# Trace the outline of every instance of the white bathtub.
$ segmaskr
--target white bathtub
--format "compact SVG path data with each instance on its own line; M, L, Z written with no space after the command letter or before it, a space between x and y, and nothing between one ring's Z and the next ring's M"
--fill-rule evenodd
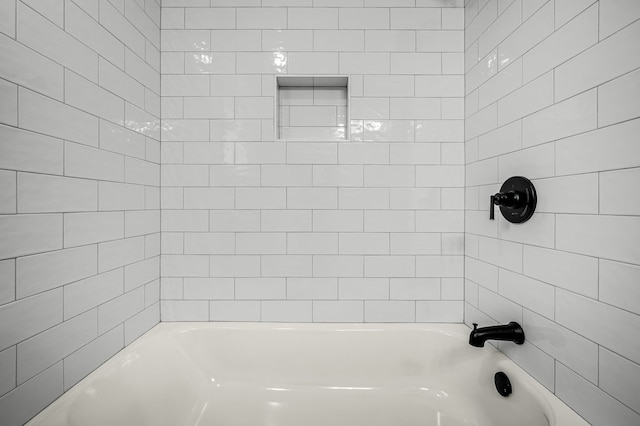
M119 426L127 425L174 426L199 425L249 426L269 425L280 426L383 426L461 426L568 426L588 424L518 367L491 346L476 349L467 344L469 327L455 324L436 325L310 324L161 323L84 379L32 420L28 425ZM496 371L504 371L511 380L514 392L507 398L498 395L493 382Z

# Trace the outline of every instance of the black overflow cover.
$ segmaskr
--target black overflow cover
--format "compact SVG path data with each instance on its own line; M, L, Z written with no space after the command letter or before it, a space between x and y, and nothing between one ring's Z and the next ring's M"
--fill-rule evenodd
M500 371L495 374L494 379L495 385L498 393L504 397L508 397L512 392L512 388L511 383L508 377L505 373Z

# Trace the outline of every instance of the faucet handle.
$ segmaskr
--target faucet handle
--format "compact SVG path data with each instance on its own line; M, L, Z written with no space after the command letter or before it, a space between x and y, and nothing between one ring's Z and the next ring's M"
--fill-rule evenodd
M476 330L478 325L478 323L472 323L474 330Z

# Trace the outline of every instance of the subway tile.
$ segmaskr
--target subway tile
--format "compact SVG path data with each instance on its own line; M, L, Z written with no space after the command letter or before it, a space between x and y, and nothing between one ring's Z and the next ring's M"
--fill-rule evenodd
M640 307L638 294L640 289L637 285L638 279L640 276L640 267L635 265L608 261L599 259L599 299L604 302L627 310L640 315Z
M287 209L336 209L338 206L338 193L336 188L301 188L297 187L287 189Z
M65 175L83 178L113 181L124 181L125 171L125 159L122 155L69 142L65 142Z
M414 77L410 76L396 75L364 75L364 92L365 96L378 97L393 97L414 96Z
M471 15L467 18L465 36L465 48L467 48L472 42L478 38L489 29L492 23L496 20L498 11L497 2L493 0L492 2L488 2L482 7L478 6L478 12L475 16Z
M0 352L0 371L3 373L0 373L0 395L4 395L8 392L16 387L16 347L14 346Z
M256 141L261 139L261 122L258 120L219 120L210 120L208 140L217 141Z
M399 210L395 211L387 210L364 210L364 232L413 232L416 230L415 219L416 213L413 211L405 211Z
M525 244L553 248L555 240L555 223L553 214L538 213L528 221L528 227L526 231L522 228L506 220L498 219L498 230L500 238Z
M290 72L288 65L288 53L284 52L238 52L236 55L236 72L239 74L277 74ZM298 59L302 59L300 56Z
M235 209L285 209L287 202L287 192L285 188L236 188L235 203Z
M92 310L82 315L75 317L18 344L17 349L17 382L21 384L75 351L97 337L97 310Z
M102 272L127 265L144 259L145 240L142 236L100 243L98 247L98 272Z
M70 284L64 287L64 318L68 319L94 308L122 294L124 289L123 273L122 269L114 269L114 270L101 274L96 275Z
M364 318L364 305L362 301L321 301L313 300L313 322L337 322L341 323L348 322L363 322Z
M606 0L599 4L599 36L600 40L604 39L630 24L640 18L640 9L637 3L629 0L619 2Z
M237 16L236 20L238 29L279 29L287 27L287 8L237 8L236 11Z
M640 36L640 20L623 29L559 66L554 70L555 96L556 101L564 99L608 81L620 75L634 70L640 66L640 54L633 49L629 49Z
M312 256L308 255L262 255L260 261L260 272L262 276L269 277L308 277L312 276Z
M145 195L144 187L139 185L105 182L98 182L99 200L99 211L126 210L140 210L144 209Z
M313 277L338 277L342 278L363 277L364 269L364 258L360 255L313 255Z
M469 257L465 257L465 278L485 288L494 292L498 292L498 267Z
M336 143L316 142L307 142L303 143L288 143L286 146L286 158L288 164L337 164L338 154L337 150L338 146ZM279 146L284 147L284 145Z
M72 35L118 67L124 69L124 45L112 34L95 20L95 16L91 16L84 11L72 1L67 0L65 4L65 13L64 17L65 31Z
M599 343L600 346L615 352L637 363L640 356L640 344L634 339L625 338L631 330L637 329L640 317L634 314L589 298L562 290L556 289L556 298L555 318L556 322L585 337Z
M16 1L11 1L5 2L0 6L0 31L13 39L15 36L16 24L15 20L16 12ZM1 395L5 392L0 392Z
M599 360L599 379L598 384L600 388L620 401L630 408L637 412L640 407L640 402L634 395L633 391L640 376L640 366L604 348L600 347Z
M124 215L119 212L101 212L99 213L74 213L66 214L64 227L65 237L65 246L70 247L109 240L124 237L123 231L124 227Z
M69 211L97 211L97 183L88 180L27 173L18 173L17 186L13 186L15 196L16 187L18 198L18 213L35 213ZM16 185L15 175L12 182Z
M188 7L184 9L184 28L189 29L231 29L235 28L236 22L236 8L230 8L217 7L213 8L196 8ZM182 9L163 9L163 14L165 11L178 10Z
M453 256L449 255L445 256L431 255L426 256L416 256L416 277L447 277L451 278L462 277L464 267L463 256Z
M398 322L415 322L416 312L415 302L411 301L364 301L364 322L389 322L393 323Z
M507 38L498 45L498 67L501 69L513 62L554 32L554 3L548 2L539 9ZM526 1L524 5L526 8Z
M640 214L640 205L634 198L622 194L623 188L627 195L629 190L632 194L638 185L640 174L640 169L636 168L634 169L627 169L602 173L599 174L600 182L600 214L611 214L634 215Z
M338 233L307 233L297 232L287 234L286 241L286 250L287 254L337 254L339 245L338 242Z
M261 307L259 301L210 301L210 310L209 321L261 321Z
M521 322L523 308L516 303L498 294L479 286L478 291L478 307L480 311L489 317L491 321L488 325L493 325L496 323L507 323L511 321ZM483 322L478 322L481 326L487 324Z
M315 30L313 33L313 51L328 51L351 52L357 52L364 51L365 41L365 35L363 30ZM349 57L351 55L345 55L345 57Z
M286 284L284 278L237 278L235 281L235 298L238 300L259 300L284 299L286 294Z
M483 33L479 34L478 40L479 52L481 56L487 53L496 47L521 25L522 19L522 3L517 1L510 4L488 27ZM496 12L494 5L487 5L480 13L479 17L470 24L467 30L481 31L483 26L487 24L487 19L491 20ZM468 39L467 46L470 40L475 39L473 32Z
M417 142L464 142L464 120L446 120L420 120L416 121L415 138Z
M463 301L446 301L416 301L416 322L438 323L442 322L446 323L459 322L463 319Z
M199 255L167 255L163 254L161 257L161 275L163 278L168 277L209 277L209 256Z
M0 261L0 305L14 301L16 298L15 284L16 280L16 272L15 259L10 259L8 260Z
M300 300L315 300L313 301L324 300L337 299L338 290L337 289L337 278L301 278L294 277L290 278L287 278L287 299Z
M592 172L631 167L636 167L640 151L636 143L631 142L640 125L640 120L636 119L561 140L556 143L556 175L562 175Z
M416 76L415 85L415 96L420 97L460 97L464 96L464 80L462 76L452 75L425 75L421 76Z
M366 29L370 30L375 29L389 29L389 23L390 19L389 14L389 9L381 8L362 9L362 8L346 8L339 8L339 29Z
M598 346L593 342L543 317L528 310L524 310L523 319L523 326L527 331L527 340L569 367L593 383L597 383L598 377Z
M52 97L58 99L62 99L63 95L64 80L63 75L63 67L12 39L4 36L0 36L0 45L6 54L6 58L0 66L0 76L28 88Z
M416 211L416 232L461 232L464 226L464 211L433 210L427 211Z
M144 136L125 128L100 119L99 130L99 144L101 149L117 153L142 159L145 157L145 140Z
M464 167L460 165L418 165L416 168L416 185L422 187L464 187Z
M464 137L468 140L474 138L497 128L498 126L498 112L497 103L494 103L472 115L468 117L464 120L465 131L464 132Z
M160 307L161 315L161 321L208 321L211 316L208 301L163 300ZM225 302L216 302L220 304Z
M259 96L261 93L261 78L257 75L211 75L211 93L215 96Z
M583 215L579 216L557 215L556 220L556 248L576 253L600 257L612 260L635 263L639 263L640 253L635 242L637 238L640 224L636 217Z
M441 13L442 9L434 8L410 8L392 7L390 10L390 29L418 30L439 29L441 28L442 15L447 15L444 11Z
M522 60L517 59L511 66L501 70L479 86L478 95L479 108L483 108L492 103L497 101L522 86Z
M598 262L596 258L559 251L530 246L524 246L523 263L523 274L548 283L589 297L596 298L598 293Z
M337 52L292 52L287 54L288 69L288 73L293 74L311 74L315 75L322 74L337 74L339 69L339 56Z
M504 181L510 177L518 175L526 176L530 179L543 178L554 176L554 143L548 143L530 148L524 149L500 156L498 163L498 174L499 181Z
M390 53L368 52L364 53L360 52L339 52L339 70L341 74L361 74L365 75L370 74L385 74L389 72L391 64Z
M175 73L179 74L185 72L188 74L227 74L235 72L236 64L236 56L235 52L198 52L184 53L180 52L175 55L179 55L165 60L166 66L163 65L163 76L166 73ZM163 56L171 54L163 52Z
M222 233L218 232L214 233L200 232L190 232L184 234L183 240L184 254L234 254L236 250L236 239L233 233Z
M95 245L72 249L62 250L37 255L22 257L16 260L16 297L19 299L59 287L66 284L91 276L97 272L97 249Z
M469 68L465 75L465 86L466 94L470 94L494 76L498 72L497 55L497 51L493 50L485 56L480 58L474 66ZM468 61L468 57L464 59Z
M385 278L340 278L338 284L338 297L342 300L387 300L389 297L389 279Z
M391 53L390 58L390 74L440 74L441 70L444 73L446 67L445 60L440 53Z
M523 80L527 82L552 69L598 42L598 7L594 5L569 22L523 55Z
M39 253L53 250L62 249L63 239L62 214L43 214L41 215L20 215L0 216L0 231L4 237L0 246L0 259Z
M631 426L640 420L640 416L596 386L590 383L570 369L560 363L556 364L556 394L567 405L581 414L590 424L599 425L605 425L615 420L616 424Z
M163 29L161 32L161 42L163 52L170 52L174 51L179 52L191 52L210 51L213 47L211 40L217 38L212 37L212 31L204 30L177 30ZM231 39L229 43L234 43ZM259 37L258 40L258 48L259 46Z
M498 125L500 126L526 116L532 113L545 108L553 104L554 89L553 84L554 80L553 73L549 72L525 85L498 101Z
M418 30L416 33L416 38L417 42L416 49L419 52L464 52L464 32L461 30L457 31L449 30Z
M480 260L484 261L509 270L517 272L522 272L523 256L523 248L522 244L515 243L507 241L484 237L480 237L478 251Z
M313 39L313 32L309 30L262 30L262 51L311 51L314 42Z
M19 125L23 128L55 137L94 146L98 146L98 119L89 114L25 89L19 89ZM74 123L74 126L68 126L67 123Z
M415 52L415 31L395 30L369 30L365 32L365 51L390 52Z
M261 304L261 321L270 322L312 322L312 301L263 301Z
M389 148L388 144L356 143L340 143L338 146L338 154L339 164L389 164Z
M18 121L18 86L12 83L0 80L0 122L17 127Z
M640 69L627 74L623 75L598 87L597 99L598 119L598 126L601 127L620 122L640 116L640 110L636 101L640 95Z
M390 254L403 255L437 255L441 254L441 236L437 233L392 233L389 240L390 250Z
M17 40L23 44L87 78L92 81L96 82L98 77L98 54L27 6L19 3L17 18Z
M112 329L144 309L144 288L140 288L124 294L98 307L98 333L103 334Z
M221 300L228 299L233 299L234 295L234 278L185 278L184 283L184 295L185 299L196 300L204 300L217 299Z
M56 399L63 393L63 363L59 362L50 367L32 379L26 382L12 391L5 395L0 400L0 409L4 413L3 420L9 424L24 424L30 419Z
M440 278L390 278L390 283L389 298L392 300L436 300L440 299Z
M524 118L522 122L522 136L524 146L530 146L593 130L597 127L598 105L598 96L595 90L591 90L551 106Z
M500 294L547 318L553 319L554 315L554 287L550 285L500 268L498 285Z
M116 327L68 356L64 360L64 377L65 389L68 389L90 373L96 368L114 355L122 349L124 344L123 327Z
M4 305L0 309L1 324L2 334L0 340L0 348L5 349L41 332L62 322L62 288L45 292ZM20 327L16 327L15 324L20 324Z
M385 233L341 233L339 241L339 250L340 254L389 254L389 235Z
M411 210L436 210L444 206L441 202L441 196L443 189L437 188L391 188L389 194L389 208L398 210L402 210L406 209Z

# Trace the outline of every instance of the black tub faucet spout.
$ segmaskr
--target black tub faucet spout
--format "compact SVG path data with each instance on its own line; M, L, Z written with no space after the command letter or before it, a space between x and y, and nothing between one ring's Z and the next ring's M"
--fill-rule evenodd
M471 332L469 338L469 344L476 347L483 347L486 340L496 340L511 341L517 344L523 344L525 340L524 332L521 326L516 322L510 322L509 324L477 328L478 323L473 323L474 328Z

